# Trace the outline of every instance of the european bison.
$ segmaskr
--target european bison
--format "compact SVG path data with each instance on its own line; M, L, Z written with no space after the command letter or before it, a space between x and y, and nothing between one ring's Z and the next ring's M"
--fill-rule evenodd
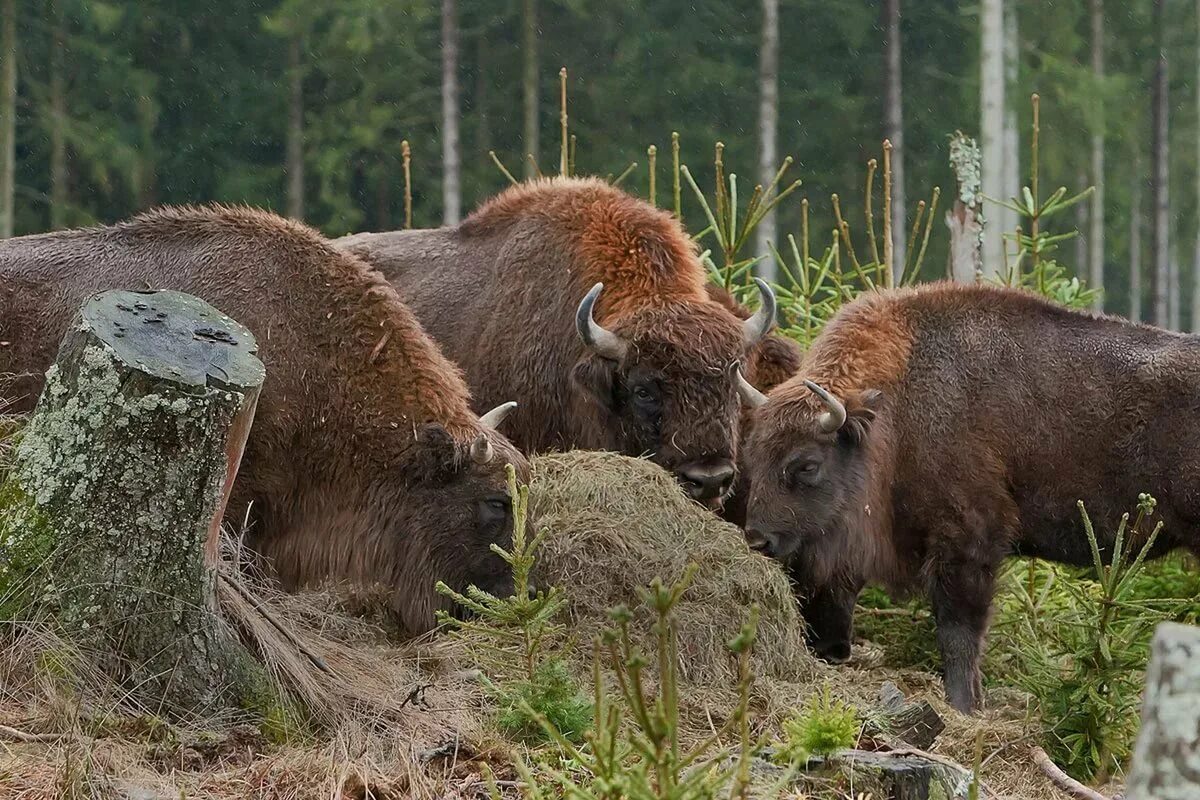
M527 452L578 447L645 455L676 474L695 499L717 506L733 486L739 423L737 368L774 323L774 296L761 281L763 308L744 323L706 294L706 275L693 244L675 218L596 179L553 178L512 187L486 203L456 228L353 235L334 243L371 261L390 279L444 351L462 367L478 402L485 405L520 391L523 404L512 414L511 439Z
M747 354L745 377L749 385L757 390L754 396L771 391L798 372L803 354L798 344L792 339L776 332L763 337ZM734 487L724 504L720 514L725 520L742 527L746 524L746 501L749 485L743 464L745 447L739 447L739 468ZM731 293L723 288L710 283L706 288L711 298L725 307L742 320L752 318L752 312L736 300ZM741 444L746 442L753 423L753 406L744 403L740 420L741 430Z
M509 570L488 546L510 542L512 521L504 465L512 462L527 481L528 461L494 429L507 406L480 419L470 410L468 392L459 372L439 351L383 277L350 254L334 249L312 229L259 210L216 208L157 210L113 226L9 239L0 248L0 373L25 373L1 393L15 398L18 411L32 408L64 332L75 311L91 293L112 288L174 289L197 295L252 329L268 374L226 519L240 523L248 506L253 517L253 547L270 560L288 588L330 577L392 588L392 610L411 633L429 630L441 601L432 588L437 577L458 588L468 583L508 592Z
M970 712L981 700L979 663L997 568L1007 555L1020 554L1084 566L1092 560L1075 503L1084 500L1105 549L1112 547L1112 524L1146 491L1159 499L1155 516L1166 524L1155 550L1200 546L1200 429L1194 423L1200 408L1200 339L1108 317L1070 311L1020 290L935 284L916 289L868 293L840 311L807 353L800 373L761 400L744 456L751 483L747 535L753 547L792 564L809 598L809 618L818 647L830 639L848 649L853 598L864 581L879 582L899 592L923 588L933 606L948 698L957 709Z

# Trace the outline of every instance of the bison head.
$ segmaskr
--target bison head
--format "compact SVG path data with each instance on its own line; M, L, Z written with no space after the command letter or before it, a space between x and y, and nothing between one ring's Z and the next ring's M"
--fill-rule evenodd
M452 436L441 424L429 423L418 430L415 463L410 464L409 495L404 504L410 517L401 523L407 531L417 531L413 538L425 552L415 559L423 573L410 577L428 584L432 604L396 609L409 630L427 630L432 626L433 608L449 608L445 601L432 596L433 584L438 579L460 592L470 585L504 597L512 592L511 568L490 548L494 544L507 549L511 546L513 527L513 508L507 485L506 464L514 465L519 483L530 482L529 461L495 428L516 403L506 403L484 415L469 436Z
M744 322L713 301L681 300L641 306L617 316L610 329L597 323L592 313L604 284L596 284L579 305L576 318L578 334L588 349L574 369L573 379L599 406L612 449L634 456L646 455L675 474L691 498L718 507L733 487L739 422L738 371L749 349L768 333L775 321L775 296L766 282L757 281L763 300L760 311Z
M867 556L870 502L868 450L872 424L884 396L876 390L857 391L840 400L813 381L787 382L768 400L743 381L743 394L750 404L758 406L744 456L750 487L747 511L746 534L751 547L769 556L789 562L815 586L825 586L838 579L857 580L856 569Z

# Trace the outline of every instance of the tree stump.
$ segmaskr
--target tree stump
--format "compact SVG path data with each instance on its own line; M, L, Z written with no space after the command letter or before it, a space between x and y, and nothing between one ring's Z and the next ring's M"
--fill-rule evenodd
M1172 623L1163 623L1157 627L1147 672L1142 714L1142 724L1132 759L1132 768L1125 796L1129 800L1194 800L1200 796L1200 628Z
M194 713L242 702L259 669L215 615L215 584L222 516L245 445L265 373L251 332L199 299L177 292L109 291L87 300L66 334L35 411L17 446L14 467L0 490L0 615L47 613L67 639L100 660L99 666L151 703Z

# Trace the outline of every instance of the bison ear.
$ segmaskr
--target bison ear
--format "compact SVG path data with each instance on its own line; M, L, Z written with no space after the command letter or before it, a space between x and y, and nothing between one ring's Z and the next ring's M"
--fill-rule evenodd
M877 389L868 389L847 397L846 401L847 419L839 431L839 436L849 443L858 446L865 441L872 423L876 417L877 411L882 405L884 397L883 392Z
M615 393L615 378L617 363L609 359L589 354L576 363L571 375L574 383L586 392L606 411L612 411L616 408Z
M414 457L412 462L410 475L414 482L444 479L454 472L457 461L457 446L453 438L440 423L428 423L418 428Z

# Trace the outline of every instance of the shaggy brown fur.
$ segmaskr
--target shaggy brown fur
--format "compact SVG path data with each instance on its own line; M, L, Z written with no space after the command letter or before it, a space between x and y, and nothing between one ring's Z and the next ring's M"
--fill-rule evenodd
M752 485L747 530L752 544L790 563L810 604L809 622L819 648L848 651L852 599L864 582L879 582L899 591L924 589L934 608L949 700L960 709L973 710L980 698L979 661L996 571L1004 556L1019 553L1080 565L1092 562L1075 503L1083 499L1108 551L1115 522L1147 491L1159 500L1156 517L1166 524L1156 551L1200 545L1200 429L1192 424L1200 407L1200 339L1106 317L1070 311L1023 291L939 284L864 296L841 311L817 340L797 377L777 388L757 413L745 456ZM847 421L837 432L822 433L817 420L827 407L802 383L806 377L829 389L847 407Z
M614 450L632 455L649 454L655 461L679 474L698 499L717 501L730 489L740 422L735 369L746 357L740 320L707 294L705 272L688 237L673 217L598 180L554 178L517 185L486 203L457 228L353 235L335 243L368 259L386 274L444 350L463 367L480 408L519 389L524 399L512 417L512 441L527 451L579 448ZM598 322L631 344L619 364L588 349L576 333L575 314L579 302L596 281L605 285L594 313ZM704 486L694 480L698 474L721 478Z
M764 393L769 392L793 376L799 371L803 353L796 341L774 332L763 339L748 352L745 377L755 388ZM724 505L721 515L724 519L739 526L744 526L746 519L746 502L749 484L742 460L744 453L739 447L739 469L734 488ZM749 319L752 315L751 310L742 305L725 289L710 283L706 287L711 298L723 306L740 319ZM753 408L743 405L740 422L741 426L741 444L745 443L753 422Z
M392 608L410 632L427 631L441 602L432 589L436 577L460 587L469 582L501 589L509 570L487 547L511 536L503 464L513 462L527 479L527 461L505 438L483 426L468 405L469 395L459 372L438 350L384 278L352 255L336 250L309 228L259 210L214 207L157 210L113 226L11 239L0 244L0 285L8 313L0 322L0 373L22 373L4 394L17 397L18 410L32 408L64 332L77 308L91 293L112 288L180 290L199 296L252 329L268 373L227 518L236 523L250 506L255 547L272 562L287 586L295 586L329 577L394 587ZM480 434L491 442L495 456L487 465L474 464L468 451Z

